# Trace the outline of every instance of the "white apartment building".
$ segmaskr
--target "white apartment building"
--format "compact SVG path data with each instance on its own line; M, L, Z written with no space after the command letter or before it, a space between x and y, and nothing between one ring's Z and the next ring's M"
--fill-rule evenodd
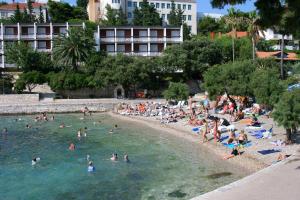
M88 9L89 20L93 21L97 21L101 19L105 18L106 12L106 4L110 5L113 9L117 9L122 8L124 13L126 13L128 21L131 22L133 18L133 12L136 8L140 7L140 3L144 0L100 0L102 1L96 0L89 0ZM177 8L179 8L184 11L183 16L183 21L188 25L191 30L191 34L197 34L197 0L174 0L175 6ZM171 0L147 0L151 5L155 7L163 21L163 24L168 24L168 17L171 10L171 4L172 4Z
M149 57L156 56L160 56L166 47L172 45L182 43L183 39L182 27L147 27L133 26L111 27L101 27L99 25L94 33L95 47L97 51L101 50L106 52L110 55L114 55L121 53L130 56L145 56ZM59 24L45 23L41 24L37 23L29 24L0 24L0 67L4 68L11 67L15 67L14 63L8 63L5 57L5 51L7 46L17 42L23 42L37 51L51 54L53 49L53 40L61 35L66 35L68 30L75 27L81 28L85 28L85 24L77 24L65 23Z
M281 49L281 45L282 35L278 33L271 29L268 29L264 31L262 32L264 33L260 32L260 37L265 39L266 40L270 40L277 41L277 45L276 43L273 47L274 50L279 50ZM293 35L285 35L284 38L285 48L288 50L299 50L299 40L295 40L293 37Z

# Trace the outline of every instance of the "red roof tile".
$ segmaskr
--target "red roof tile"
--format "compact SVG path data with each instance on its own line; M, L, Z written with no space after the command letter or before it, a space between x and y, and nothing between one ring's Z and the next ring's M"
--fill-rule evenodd
M16 10L17 6L17 4L19 5L20 10L25 10L23 9L27 8L27 4L26 3L13 3L9 4L3 5L0 6L0 10ZM39 8L40 6L44 7L42 6L46 6L46 4L42 3L32 3L33 8Z
M268 52L257 51L256 54L258 58L268 58L272 57L276 59L280 59L280 51ZM300 60L297 56L297 54L296 53L288 52L290 53L285 53L284 61L285 60Z

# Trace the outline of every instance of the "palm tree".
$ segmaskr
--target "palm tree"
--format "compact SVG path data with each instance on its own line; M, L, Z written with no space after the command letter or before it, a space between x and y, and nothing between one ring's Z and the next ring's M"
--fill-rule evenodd
M252 52L253 60L255 60L256 50L256 45L260 38L260 32L264 37L264 33L262 28L259 24L259 21L260 19L257 14L256 11L252 11L254 12L250 12L249 15L245 20L247 22L248 26L248 32L251 38L252 44Z
M54 46L53 53L54 59L57 64L66 67L70 67L72 71L73 70L77 71L82 63L85 62L88 57L92 52L94 48L94 42L92 37L85 30L78 28L79 29L73 28L69 30L68 29L67 34L66 34L59 37L54 41Z
M233 56L232 54L233 62L235 61L235 41L237 29L240 24L244 21L244 18L238 15L238 13L234 8L230 8L229 10L228 8L228 15L224 17L225 23L228 27L230 27L232 31L230 32L234 35L230 36L232 37L232 50Z

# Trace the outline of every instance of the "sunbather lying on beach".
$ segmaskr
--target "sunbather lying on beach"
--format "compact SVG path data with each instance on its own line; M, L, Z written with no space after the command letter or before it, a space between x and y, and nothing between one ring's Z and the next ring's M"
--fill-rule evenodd
M237 147L234 147L231 153L229 154L231 155L227 155L222 158L225 160L226 160L234 157L241 154L239 153L241 152L239 152Z

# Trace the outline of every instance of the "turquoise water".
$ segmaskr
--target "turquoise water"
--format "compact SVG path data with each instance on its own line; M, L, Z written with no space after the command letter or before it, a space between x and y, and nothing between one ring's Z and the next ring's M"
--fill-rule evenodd
M55 115L55 120L47 122L34 122L33 116L0 116L0 128L8 127L8 135L2 134L0 140L0 200L54 199L56 200L79 199L87 200L92 199L128 200L143 199L188 199L209 191L238 179L245 175L209 153L198 144L191 143L184 140L140 125L118 120L103 114L96 115L82 119L82 115L76 114ZM87 173L86 154L90 155L97 170L93 173ZM88 131L87 138L77 139L77 129L87 127ZM109 159L112 153L118 153L119 161L113 162ZM35 166L30 165L33 157L40 157L41 161ZM131 163L123 163L123 156L127 152ZM76 151L69 151L68 146L72 141L76 146ZM112 134L108 133L115 123L120 127ZM62 129L58 128L61 122L72 127ZM25 129L26 124L32 124L32 129Z

